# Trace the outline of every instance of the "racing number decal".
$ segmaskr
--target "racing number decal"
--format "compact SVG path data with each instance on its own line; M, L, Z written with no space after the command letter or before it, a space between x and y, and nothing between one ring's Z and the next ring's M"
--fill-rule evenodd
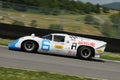
M75 49L75 51L77 47L77 43L72 43L71 49Z
M42 45L41 50L49 51L50 49L50 41L48 40L42 40Z

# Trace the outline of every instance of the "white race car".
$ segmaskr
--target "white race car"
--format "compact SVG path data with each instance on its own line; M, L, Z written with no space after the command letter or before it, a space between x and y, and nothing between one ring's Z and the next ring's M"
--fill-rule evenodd
M8 48L11 50L20 50L28 52L37 52L48 53L61 55L72 56L76 56L80 58L84 59L99 58L100 56L104 51L107 43L103 41L96 40L82 37L74 36L66 34L56 33L52 33L54 34L49 34L42 37L42 38L35 36L35 34L33 34L30 36L28 36L22 37L14 41L8 45Z

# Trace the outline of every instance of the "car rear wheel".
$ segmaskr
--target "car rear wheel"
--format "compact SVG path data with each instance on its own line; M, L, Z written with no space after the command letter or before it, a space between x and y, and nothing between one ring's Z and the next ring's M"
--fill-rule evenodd
M25 41L22 43L22 50L28 52L37 52L38 46L38 45L35 41L29 40Z
M84 46L82 47L81 47L78 49L77 56L82 59L91 59L93 57L94 51L91 47Z

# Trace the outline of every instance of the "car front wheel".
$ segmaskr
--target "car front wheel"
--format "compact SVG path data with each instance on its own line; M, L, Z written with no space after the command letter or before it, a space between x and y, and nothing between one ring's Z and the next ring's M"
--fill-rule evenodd
M35 41L29 40L25 41L21 44L23 45L21 46L23 51L30 52L37 52L38 46L38 45Z

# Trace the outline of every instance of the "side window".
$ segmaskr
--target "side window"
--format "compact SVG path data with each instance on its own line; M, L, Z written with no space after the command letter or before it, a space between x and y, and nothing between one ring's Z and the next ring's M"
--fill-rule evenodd
M54 41L59 42L64 42L65 40L65 36L54 35Z
M45 36L41 37L44 39L52 40L52 35L47 35Z

